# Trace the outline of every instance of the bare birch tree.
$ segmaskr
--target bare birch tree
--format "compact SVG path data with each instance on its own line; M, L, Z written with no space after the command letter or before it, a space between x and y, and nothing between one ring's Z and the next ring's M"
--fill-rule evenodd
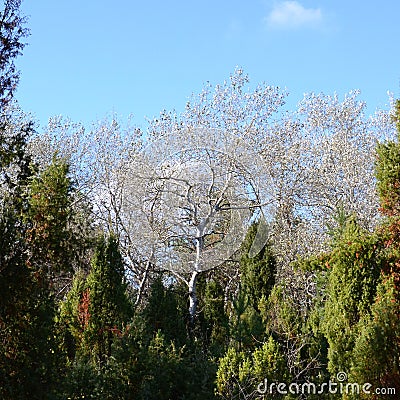
M366 228L373 227L378 217L373 168L375 157L375 139L394 135L388 112L380 112L370 118L365 115L365 104L358 99L359 92L351 92L341 100L336 96L307 94L294 112L279 112L285 102L286 92L263 83L250 89L248 76L238 67L227 81L214 87L208 83L200 94L192 97L181 114L165 111L150 122L146 133L133 126L124 129L115 121L99 123L90 132L78 128L73 135L64 134L76 171L76 178L92 201L99 223L118 234L122 251L132 274L133 284L138 290L138 303L143 292L149 275L154 268L171 270L186 282L189 288L192 316L196 307L195 285L198 274L221 263L222 258L230 259L225 249L233 250L241 239L242 231L256 209L262 213L269 227L268 236L280 261L280 275L289 291L291 286L290 262L301 256L326 248L328 233L327 225L332 223L338 208L355 215ZM70 130L55 119L48 128L61 148L59 132Z
M133 158L129 166L129 173L123 176L127 182L124 193L125 203L124 214L133 216L137 224L147 224L147 227L139 237L137 247L144 246L143 237L153 243L151 254L160 269L167 269L187 284L189 296L189 314L193 322L197 307L196 284L199 274L223 264L240 247L254 210L270 205L273 201L271 195L267 197L268 187L262 159L245 146L239 138L217 129L192 128L182 129L167 135L163 135L149 145L139 158Z

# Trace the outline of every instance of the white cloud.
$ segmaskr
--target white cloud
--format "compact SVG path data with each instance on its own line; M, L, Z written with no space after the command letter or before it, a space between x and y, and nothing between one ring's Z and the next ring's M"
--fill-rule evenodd
M266 19L268 26L274 28L281 28L286 29L304 27L314 27L321 23L322 19L322 11L318 8L306 8L296 1L285 1L276 4Z

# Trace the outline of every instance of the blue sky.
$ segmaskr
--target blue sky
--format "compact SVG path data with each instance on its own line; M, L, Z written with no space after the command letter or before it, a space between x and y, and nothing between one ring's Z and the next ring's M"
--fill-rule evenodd
M341 96L353 89L361 89L361 98L367 102L369 113L388 104L387 90L393 92L396 97L400 97L400 53L397 48L400 37L400 1L394 0L381 2L354 0L308 0L290 1L268 0L222 0L184 1L72 0L65 1L43 0L25 0L22 4L23 13L29 16L30 37L23 56L16 62L21 72L21 80L16 96L24 110L33 112L43 126L50 116L62 114L87 125L115 111L124 118L131 114L138 125L145 125L145 117L154 117L163 109L181 111L191 94L199 92L207 80L214 84L221 83L240 65L249 76L252 86L264 82L287 89L290 94L288 101L290 108L294 108L305 92L337 93Z

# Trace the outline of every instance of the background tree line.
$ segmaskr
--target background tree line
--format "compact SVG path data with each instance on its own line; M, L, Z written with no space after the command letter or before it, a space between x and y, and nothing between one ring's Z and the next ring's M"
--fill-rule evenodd
M346 372L348 382L370 383L375 387L393 387L400 393L399 294L400 102L394 102L392 110L366 118L356 92L344 98L308 94L295 112L278 114L287 94L264 83L250 90L248 76L238 68L224 84L206 88L188 102L184 113L165 112L149 123L147 131L118 123L116 118L98 123L90 130L61 117L50 120L49 125L40 133L12 98L18 79L13 60L22 51L27 31L19 11L20 1L6 1L0 14L0 81L0 395L6 399L211 399L241 399L262 398L256 387L264 381L305 384L338 381L338 372ZM247 210L240 217L239 247L228 241L237 210ZM270 398L321 398L321 394L280 394L275 391ZM190 152L176 152L184 137ZM352 398L345 394L325 394L325 398ZM380 398L372 393L353 398ZM214 133L203 137L198 127Z

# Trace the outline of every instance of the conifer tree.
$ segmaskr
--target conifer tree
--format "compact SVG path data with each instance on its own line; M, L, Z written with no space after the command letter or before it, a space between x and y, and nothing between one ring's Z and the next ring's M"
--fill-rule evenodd
M379 144L377 150L376 176L378 181L377 186L382 213L385 219L382 225L378 230L382 244L383 262L381 267L382 271L382 277L377 289L377 294L370 313L360 322L360 333L355 343L352 373L355 379L368 381L375 387L388 387L395 388L396 393L400 392L400 331L398 322L400 314L400 100L396 101L393 118L397 128L397 140Z
M281 382L285 383L290 381L290 375L287 370L286 363L282 349L276 341L270 336L266 342L249 354L230 347L224 356L220 358L216 382L217 388L216 392L219 399L253 399L262 398L263 394L272 399L285 398L289 399L290 397L285 397L275 391L270 392L268 385L272 382Z
M375 388L379 387L394 388L397 394L400 389L400 361L399 357L400 351L400 336L399 313L397 295L392 277L389 277L378 286L376 299L371 308L371 314L367 315L360 322L359 334L356 340L352 356L352 364L351 377L353 382L368 382ZM374 398L372 394L369 398Z
M267 301L275 284L275 278L277 270L277 263L271 248L270 243L261 243L267 234L267 227L263 219L253 223L249 228L240 250L240 287L238 295L232 300L233 313L231 320L231 337L239 349L245 347L253 349L257 341L263 342L266 331L265 326L262 321L262 316L260 312L260 306Z
M167 341L173 340L177 345L183 345L187 337L185 322L186 310L186 294L182 285L176 282L167 286L163 281L163 275L160 273L152 284L150 290L150 294L146 305L142 312L142 314L145 319L148 330L149 337L154 337L159 331Z
M69 170L67 163L60 159L54 157L52 163L40 174L33 177L29 186L29 204L28 215L30 227L27 233L27 240L31 249L29 260L30 264L40 264L50 276L62 270L71 270L71 266L68 265L71 261L73 253L69 247L72 238L70 232L68 232L68 223L71 215L72 191L72 183L68 176Z
M349 373L352 363L352 353L360 327L360 321L369 314L376 295L377 286L380 280L381 262L378 239L373 235L362 231L355 221L351 217L347 222L340 237L335 243L333 248L327 257L323 259L325 269L329 270L326 291L326 298L322 323L322 329L325 334L329 344L328 355L329 361L328 368L332 375L342 371Z
M253 254L252 247L255 242L258 230L262 230L266 235L266 224L261 220L252 224L248 231L242 246L242 255L240 260L241 274L241 283L242 289L248 298L251 305L257 311L261 297L267 299L275 283L275 277L277 270L277 265L276 260L272 253L270 245L267 243L262 246L257 254Z
M113 235L107 239L101 238L97 246L92 262L92 267L86 282L86 288L82 295L82 299L80 305L80 315L85 314L86 318L82 344L84 353L91 354L92 358L97 361L102 365L111 354L112 346L115 337L118 337L122 332L131 314L130 302L127 297L126 292L125 272L122 257L119 251L117 240Z
M33 132L33 123L20 118L19 112L16 108L2 109L0 123L0 294L0 397L7 399L46 399L56 381L57 367L56 359L57 353L52 331L54 304L52 298L49 294L47 285L39 279L39 265L31 266L28 262L27 254L31 251L27 238L28 225L25 216L29 207L26 194L31 172L30 165L31 161L26 149L29 137Z
M385 273L393 277L393 282L399 295L400 302L400 203L400 100L397 100L394 112L393 118L397 128L397 141L391 141L379 144L377 150L378 157L376 167L377 187L380 200L381 210L382 214L387 218L383 227L382 232L384 236L385 245L388 249L388 253L390 260L386 267Z
M26 19L20 12L21 0L5 0L3 9L0 12L0 108L3 108L12 98L19 79L19 73L15 68L14 60L21 52L25 45L22 41L22 38L26 37L29 31L24 26Z
M73 363L76 355L76 352L80 350L82 343L84 329L87 327L88 315L86 300L86 276L83 270L78 270L75 274L73 279L72 286L64 300L60 303L58 313L56 317L57 323L57 332L60 342L60 346L66 358L65 362Z
M229 342L229 319L224 308L224 291L222 286L216 277L210 279L206 282L203 296L201 297L202 311L201 320L204 327L204 343L215 355L225 351L225 347Z

